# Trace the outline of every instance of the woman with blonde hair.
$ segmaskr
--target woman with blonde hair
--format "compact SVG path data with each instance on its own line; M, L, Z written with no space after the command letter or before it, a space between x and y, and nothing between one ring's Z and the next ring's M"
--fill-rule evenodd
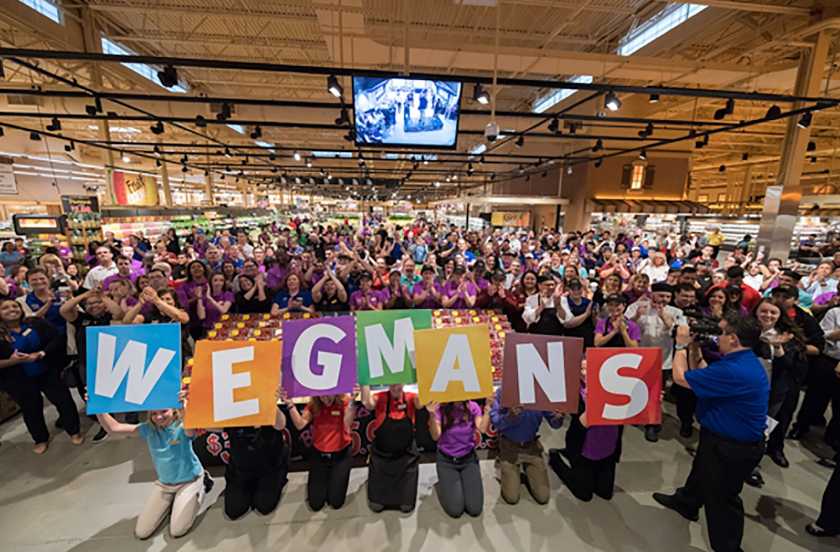
M350 429L355 417L355 407L349 395L344 394L316 397L312 397L304 410L299 413L293 402L282 394L289 411L289 418L299 431L311 424L312 445L309 459L310 467L307 484L307 501L312 511L320 511L327 503L335 509L341 508L345 503L352 461L352 442Z

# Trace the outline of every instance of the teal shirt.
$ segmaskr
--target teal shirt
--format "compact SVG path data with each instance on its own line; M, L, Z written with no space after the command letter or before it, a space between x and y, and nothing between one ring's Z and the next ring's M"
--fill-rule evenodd
M203 473L203 468L192 447L192 438L186 435L181 421L176 421L165 428L158 428L149 422L141 423L138 427L138 432L146 441L160 482L165 484L174 485L193 481Z
M814 298L802 289L797 287L798 295L798 305L805 309L810 309L813 304L813 300ZM764 298L770 297L773 288L769 288L771 289L767 289L763 295Z

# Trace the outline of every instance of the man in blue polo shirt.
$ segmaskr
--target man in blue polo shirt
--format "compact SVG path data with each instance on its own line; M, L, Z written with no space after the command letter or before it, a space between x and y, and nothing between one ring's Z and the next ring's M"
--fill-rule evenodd
M759 462L764 452L764 435L768 411L769 383L764 369L751 349L758 343L761 331L755 318L730 314L720 322L722 333L718 342L720 352L725 356L718 361L706 366L699 349L693 342L686 326L678 329L672 366L674 383L693 390L697 397L697 414L701 427L699 444L687 482L672 495L654 493L653 498L662 505L674 510L690 521L697 521L700 507L705 509L710 543L714 552L739 552L743 534L744 512L740 495L744 482ZM689 363L698 369L689 370Z

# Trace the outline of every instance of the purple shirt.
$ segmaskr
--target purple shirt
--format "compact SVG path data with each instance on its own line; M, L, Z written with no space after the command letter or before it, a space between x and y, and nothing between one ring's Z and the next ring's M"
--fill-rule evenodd
M819 295L814 299L813 304L818 305L823 305L828 304L835 295L838 293L834 291L828 291L830 292L823 293Z
M367 292L360 290L358 290L352 293L350 299L350 307L352 311L363 310L374 310L373 306L380 306L382 303L382 298L378 291L371 289Z
M475 418L482 415L482 410L474 401L467 401L468 419L464 421L463 403L454 403L452 415L454 423L447 428L443 427L442 411L443 405L439 406L435 414L436 418L441 424L442 432L437 445L438 450L449 456L456 457L462 457L473 451L475 447Z
M128 276L124 276L118 273L112 275L105 278L102 283L102 289L107 292L111 283L117 280L121 280L133 282L136 280L137 276L136 274L132 274Z
M591 426L587 429L581 453L584 458L595 461L604 459L610 456L615 452L618 442L620 426ZM582 387L579 393L584 401L586 398L586 390Z
M266 285L269 289L274 290L281 288L283 285L286 277L288 273L288 269L284 267L280 267L279 265L274 265L267 271L266 278Z
M211 303L204 298L202 298L205 308L205 313L206 315L203 324L204 328L209 329L213 328L214 324L220 320L222 313ZM234 293L227 291L222 291L221 293L213 295L212 297L217 303L230 302L234 302Z
M444 292L445 296L450 298L458 295L458 299L448 308L457 309L461 309L470 308L466 301L466 295L468 294L474 297L477 297L478 291L475 285L471 282L465 280L466 286L465 292L459 291L457 286L451 284L450 280L444 287Z
M604 335L610 333L613 329L613 328L610 318L600 318L596 323L595 332ZM627 333L630 338L636 341L641 340L641 331L638 325L633 321L625 318L625 322L627 326Z
M430 292L422 302L416 305L417 308L432 309L441 307L439 303ZM421 281L413 286L412 291L412 296L416 298L418 296L426 289L426 284ZM432 285L439 293L443 294L443 287L438 283L433 281Z

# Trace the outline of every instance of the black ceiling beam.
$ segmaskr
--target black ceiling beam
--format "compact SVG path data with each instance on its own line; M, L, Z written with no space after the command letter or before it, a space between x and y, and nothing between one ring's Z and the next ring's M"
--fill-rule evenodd
M794 103L799 102L820 102L830 106L836 106L840 101L834 98L814 97L714 89L659 86L646 86L572 82L553 79L529 79L506 77L427 73L406 73L376 69L364 69L237 61L212 59L143 55L122 55L69 51L11 48L0 48L0 57L51 60L121 63L142 63L159 66L196 67L211 69L291 73L330 76L366 76L370 77L460 81L464 83L477 83L491 85L557 89L588 90L604 93L612 91L618 94L644 94L657 93L661 95L717 98L753 101Z

